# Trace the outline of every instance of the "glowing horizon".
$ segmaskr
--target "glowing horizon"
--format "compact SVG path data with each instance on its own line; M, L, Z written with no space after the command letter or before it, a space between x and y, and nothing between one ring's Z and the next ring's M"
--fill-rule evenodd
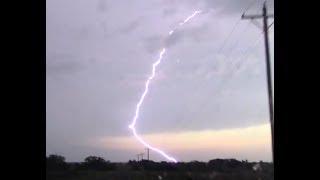
M207 130L189 131L191 130L176 132L170 132L146 134L142 134L145 140L155 145L171 151L173 151L179 154L194 152L205 152L206 156L214 156L212 154L218 154L217 156L221 157L225 156L232 157L237 155L241 157L246 156L257 156L263 154L271 160L271 147L270 124L268 123L242 128L232 128L217 130ZM141 149L140 144L135 141L131 136L105 136L92 140L89 144L102 148L114 150L137 151ZM195 159L201 159L202 154Z

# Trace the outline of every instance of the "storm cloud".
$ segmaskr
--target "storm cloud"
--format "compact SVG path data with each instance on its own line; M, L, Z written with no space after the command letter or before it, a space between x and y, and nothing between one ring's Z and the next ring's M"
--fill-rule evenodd
M143 104L137 126L140 133L154 133L212 130L247 127L267 123L268 119L267 93L266 89L263 41L255 45L251 43L262 38L261 30L248 21L241 21L227 42L226 47L220 50L222 44L245 9L252 3L248 13L261 12L263 1L241 0L168 0L135 1L125 0L119 1L103 0L47 0L47 118L47 153L60 153L70 155L73 147L82 147L84 151L95 151L83 143L89 139L107 136L129 136L128 125L134 114L136 104L140 97L144 87L144 82L151 72L151 66L163 46L169 48L157 70L157 75L150 85L150 91ZM170 29L174 28L186 17L199 8L205 12L175 32L172 37L167 36ZM72 155L72 160L78 160L84 153L77 153ZM273 31L270 27L270 40L273 45ZM268 6L273 12L273 1L268 2ZM121 156L114 152L116 158Z

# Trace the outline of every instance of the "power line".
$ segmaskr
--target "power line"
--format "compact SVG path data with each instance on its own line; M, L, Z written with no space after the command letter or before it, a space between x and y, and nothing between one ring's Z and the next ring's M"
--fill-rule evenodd
M233 64L235 64L239 61L230 61L229 59L225 58L226 65L227 69L229 66L231 70L229 74L221 84L219 85L220 89L222 88L223 84L227 84L225 83L231 78L234 73L232 73L232 69ZM241 53L240 57L244 57L242 58L239 59L243 59L245 57L248 57L249 53L248 52L256 46L261 39L257 39L259 40L253 40L250 44L254 43L254 45L253 46L248 48ZM252 1L252 2L244 12L246 12L258 1ZM231 49L226 57L230 57L233 51L233 49ZM240 38L238 38L237 43L236 41L235 45L239 43ZM258 7L256 12L258 13L260 10ZM243 30L243 34L244 33L248 26L246 26L247 27ZM249 22L247 25L248 25L251 23ZM251 22L253 22L252 20ZM256 23L255 25L257 25ZM234 45L233 47L235 47ZM262 32L263 34L263 31Z
M222 43L222 44L216 54L220 54L221 52L224 48L230 38L235 31L237 26L238 26L241 20L241 18L239 18L234 25L232 29L225 39ZM228 58L231 53L232 53L234 49L238 44L240 40L240 38L238 38L235 42L233 46L231 46L231 48L227 56L224 56L224 60ZM257 0L252 0L254 1L251 1L247 7L246 7L244 11L246 12L247 11L256 3L257 3ZM242 33L245 33L249 25L249 23L248 23L243 30ZM197 92L200 88L200 85L198 89ZM217 62L216 60L215 62Z
M256 46L261 39L254 39L249 43L247 44L254 44L254 45L249 47L246 49L241 51L240 57L244 57L248 55L251 49ZM229 68L227 67L231 67L230 69L232 70L233 63L234 64L238 62L236 60L232 61L228 60L227 62L226 60L227 66L225 67ZM232 76L232 71L229 71L229 75L231 74ZM226 79L230 78L230 76L226 76L228 77ZM228 72L226 69L225 71L228 73ZM237 58L240 59L242 58ZM226 82L225 80L224 82Z
M226 47L226 45L233 34L237 29L237 27L240 23L241 19L240 17L235 23L232 28L230 32L229 32L227 36L222 43L218 51L217 50L217 54L220 54L222 50ZM240 40L241 36L239 36L235 41L235 42L231 48L228 54L224 56L224 61L229 59L227 59L229 56L237 46ZM252 0L249 5L245 8L244 12L247 12L256 2L257 4L257 0ZM242 34L246 32L248 27L250 23L249 22L242 31ZM198 86L197 90L195 91L199 91L205 82L203 82L202 85ZM204 102L203 105L208 103ZM222 85L218 86L216 87L222 87L220 86ZM215 62L217 62L216 60ZM225 61L227 62L229 61ZM226 63L228 64L230 63ZM204 111L204 108L203 109Z
M219 50L218 49L218 54L220 54L220 53L223 49L225 47L226 43L229 39L235 30L237 26L238 26L241 21L241 19L238 19L237 21L228 35L223 42Z
M227 63L229 62L225 60L229 60L226 58L230 57L230 56L233 52L235 48L236 46L237 48L237 46L240 41L241 36L239 36L235 42L233 46L231 46L231 49L230 49L228 54L224 56L224 60L221 62L226 62L226 66L227 66L231 63ZM246 7L248 8L245 8L244 12L247 12L253 5L257 3L258 0L254 0ZM231 32L227 38L228 39L234 31L236 27L239 23L239 22L241 19L240 17L238 22L237 20L237 23L236 24L233 28ZM243 30L241 34L244 34L247 30L249 26L250 23L248 23ZM223 45L224 46L226 41L225 40ZM221 51L218 51L218 53L219 55ZM219 49L222 50L222 48Z
M257 3L258 0L255 0L251 1L251 2L244 11L241 12L246 12L256 3ZM240 17L240 19L241 19L241 18Z
M250 53L249 53L252 49L256 48L256 46L260 43L262 39L258 39L254 44L254 45L247 49L246 53L244 55L240 57L238 61L234 62L235 65L233 66L235 70L232 72L235 72L230 74L231 77L238 72L242 64L243 64L247 61L244 60L247 59L249 57Z
M243 55L242 58L238 59L240 60L234 63L234 64L238 63L235 68L236 68L234 74L236 74L244 63L246 63L246 59L248 58L250 54L248 53L246 53L244 57ZM258 39L250 49L255 49L257 46L262 40L263 39ZM272 25L271 23L269 26L269 29ZM245 52L249 52L249 48L248 50ZM261 33L263 33L262 31Z
M254 44L254 45L249 47L245 50L243 50L240 56L240 58L236 58L239 60L229 61L230 60L225 58L226 65L227 69L230 66L229 71L226 69L223 71L230 72L227 75L221 83L217 86L218 88L216 92L215 91L215 95L217 95L223 91L220 90L224 89L223 86L225 86L232 78L235 73L237 73L237 72L241 66L241 65L245 63L244 59L246 59L249 55L250 50L254 49L259 43L262 39L260 37L259 39L255 39L248 44ZM232 48L231 51L227 57L229 57L233 50ZM269 27L272 26L273 22L269 25ZM203 105L206 104L208 103L203 103ZM273 15L269 15L270 17ZM257 13L259 10L258 8ZM263 31L260 32L263 33ZM205 108L202 109L205 110ZM209 102L209 99L208 100Z
M236 44L239 42L240 38L239 37L236 41L235 45L233 46L234 48L231 48L228 54L229 55L226 55L223 62L224 62L227 69L223 70L228 73L227 74L224 78L224 79L220 84L216 86L218 88L214 88L218 91L215 91L215 96L211 97L213 98L208 98L200 107L207 106L201 109L203 110L198 113L202 113L206 109L209 104L207 102L218 95L218 94L222 92L223 87L227 85L227 84L232 78L235 73L237 73L233 71L237 71L244 62L239 62L249 56L250 53L249 52L258 45L261 40L261 38L255 39L257 38L253 39L250 43L247 44L253 44L253 46L251 46L246 49L241 51L241 53L239 60L230 61L229 58L232 53L234 49ZM244 33L248 26L247 26L243 29L243 33L242 34ZM249 21L247 25L251 24L250 23ZM235 64L238 66L237 68L235 65ZM259 10L258 8L257 13ZM263 33L263 31L260 32Z
M235 32L236 28L239 24L241 20L241 16L236 22L233 27L232 29L225 39L222 43L222 44L217 53L218 54L220 54L223 49L234 32ZM225 60L229 60L227 59L233 51L237 46L239 42L241 37L238 37L235 42L231 48L228 54L224 56L224 60L222 62L226 61L227 62L225 62L227 66L230 63L226 63L229 62ZM247 12L253 5L257 3L258 0L254 0L249 3L249 4L244 10L244 12ZM242 31L242 34L246 32L248 27L250 23L249 22ZM199 91L205 82L203 82L202 85L198 86L197 90L195 91ZM205 104L207 103L203 103L203 105ZM218 86L219 87L222 85ZM216 60L215 62L217 62Z
M249 53L246 53L246 56L242 56L238 62L240 63L236 69L236 71L240 68L241 64L243 64L247 61L244 60L247 59L249 55ZM251 48L251 49L256 48L256 47L262 40L263 39L258 39ZM268 29L274 24L274 20L268 27ZM261 35L263 32L264 31L261 31ZM249 49L245 52L250 52L248 51ZM234 72L236 73L238 72Z
M235 71L236 71L240 68L241 64L244 64L245 63L245 59L247 59L249 55L250 50L254 48L260 43L262 39L258 39L254 44L254 45L246 50L245 53L244 52L242 56L241 57L243 58L239 58L239 61L235 61L233 64L239 63L236 68ZM274 21L268 26L268 29L273 25ZM263 31L260 32L263 33ZM233 72L236 73L238 72Z
M236 28L239 24L241 22L241 18L239 18L234 25L232 29L223 42L219 50L218 49L218 54L222 51L225 46L227 42L230 38L232 34L233 34L236 29ZM257 1L258 0L255 0L251 1L251 2L244 11L245 12L247 12Z
M225 60L229 60L226 58L230 57L230 56L233 52L233 51L238 43L239 43L241 36L239 36L239 37L236 41L236 42L233 47L234 47L234 48L230 50L227 56L226 55L224 61L226 61L227 63L227 67L231 64L229 63L228 63L229 62ZM244 10L244 14L245 13L258 1L256 0L254 1L252 1L250 5L245 9L247 10ZM241 34L247 33L246 32L249 26L250 22L249 21L246 27L245 27ZM260 9L258 7L256 12L258 13ZM253 19L252 22L253 23L254 23ZM257 25L256 23L255 25ZM259 7L259 4L258 5Z
M210 98L208 98L199 106L203 107L197 114L203 113L209 105L208 101L209 102L210 101L218 95L223 92L222 90L226 88L224 88L232 78L233 74L234 76L233 69L233 65L239 61L226 61L227 68L228 69L222 70L226 72L226 76L223 79L223 81L219 81L221 82L216 86L215 90L216 89L214 93L215 95ZM258 39L256 38L249 43L247 44L254 44L253 46L249 46L249 47L241 51L242 52L239 58L236 59L243 59L242 57L244 57L248 55L250 51L251 50L260 42L261 38ZM260 33L259 34L260 36Z
M228 53L228 55L226 55L223 61L224 62L225 62L227 66L227 68L230 63L227 62L231 62L229 60L229 58L232 54L234 50L234 48L235 50L237 46L240 41L241 36L239 36L234 44L235 45L231 47L234 47L230 49ZM250 23L248 23L243 30L242 34L244 34L247 30L249 26Z
M272 21L272 23L268 26L268 30L274 23L274 21Z

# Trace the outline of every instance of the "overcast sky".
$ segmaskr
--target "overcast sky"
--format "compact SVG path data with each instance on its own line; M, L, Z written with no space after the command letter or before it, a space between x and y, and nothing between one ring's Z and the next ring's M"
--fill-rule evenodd
M251 4L247 14L261 13L263 0L112 0L47 0L47 32L46 55L47 77L46 90L47 108L46 142L47 154L53 153L63 155L70 161L80 161L89 155L98 155L113 161L127 161L145 149L139 144L129 144L135 142L128 127L134 115L136 105L144 89L144 83L151 72L152 64L158 57L161 48L165 45L167 50L162 62L158 67L156 76L150 85L150 90L141 108L141 113L136 125L139 133L149 139L150 143L159 144L165 151L183 161L196 160L205 160L227 157L252 160L271 160L269 123L265 67L265 59L261 20L254 22L247 20L239 20L245 9ZM203 12L179 29L169 39L168 32L196 10L202 10ZM273 27L271 26L269 34L272 62L273 60ZM273 13L273 1L268 1L269 10ZM154 160L165 160L154 154ZM232 34L228 36L235 25L236 27ZM236 142L245 142L235 147ZM236 132L232 137L229 132ZM216 142L224 142L224 146ZM270 24L274 19L269 19ZM189 144L195 144L196 148ZM257 137L261 139L252 140Z

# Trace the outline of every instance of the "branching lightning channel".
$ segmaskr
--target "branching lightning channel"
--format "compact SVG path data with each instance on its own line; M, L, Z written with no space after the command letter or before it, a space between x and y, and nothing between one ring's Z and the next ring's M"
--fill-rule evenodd
M137 120L139 117L140 108L143 102L145 97L147 94L149 90L149 85L152 79L155 77L156 71L157 66L160 64L164 54L166 53L166 49L164 46L160 52L159 57L156 62L153 63L152 68L152 72L145 83L145 89L139 101L136 106L135 114L133 118L132 122L129 126L130 130L131 129L134 136L138 141L146 147L160 154L168 160L176 163L177 161L176 159L167 154L163 151L149 144L140 137L137 133L135 127ZM183 22L179 23L179 26L182 26L193 18L198 14L202 12L200 11L195 11L192 15L188 16ZM174 30L169 31L169 36L171 36L177 28L172 29Z

